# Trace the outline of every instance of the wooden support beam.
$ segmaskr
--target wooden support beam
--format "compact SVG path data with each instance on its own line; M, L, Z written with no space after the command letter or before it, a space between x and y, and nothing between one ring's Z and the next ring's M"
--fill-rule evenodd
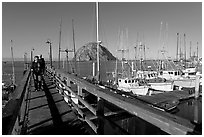
M79 101L85 106L95 115L96 115L96 109L89 104L89 103L84 100L73 91L63 83L59 80L60 79L56 77L56 81L57 79L59 83L60 82L65 88L67 90L73 94L76 98L78 98Z
M79 114L84 120L85 121L86 121L91 128L92 128L95 133L97 133L97 127L96 126L84 113L77 105L78 104L75 104L72 100L71 104L77 111ZM67 100L71 100L70 96L69 96L65 94L64 97L67 98L69 99Z
M69 87L71 87L69 78L67 76L67 81L66 85Z
M104 134L104 123L103 119L104 115L104 100L102 98L98 97L97 104L97 109L96 113L98 118L97 121L97 134L102 135Z

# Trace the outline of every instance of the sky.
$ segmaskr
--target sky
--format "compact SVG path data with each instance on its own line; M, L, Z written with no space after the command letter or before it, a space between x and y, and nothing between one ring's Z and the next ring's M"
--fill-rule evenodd
M103 46L107 47L110 52L115 56L121 58L121 54L116 50L123 48L129 49L129 51L125 57L129 59L134 59L134 48L137 40L144 42L146 46L146 58L150 59L159 57L158 50L162 49L163 46L159 40L165 41L166 56L174 58L176 57L176 46L177 40L176 33L180 34L183 42L183 35L186 34L186 39L187 57L189 57L190 40L192 43L192 51L196 51L196 44L198 41L199 51L199 56L202 55L202 3L195 2L183 3L172 3L166 2L160 3L156 2L152 3L148 2L143 3L137 2L128 3L124 2L101 2L99 5L99 38L102 42ZM72 32L72 19L74 19L76 49L78 49L87 43L92 41L96 41L95 3L88 2L84 3L79 2L77 3L69 3L71 2L61 3L56 2L54 3L30 3L32 2L24 3L4 3L2 5L2 54L3 58L9 58L11 55L10 50L11 42L9 41L13 40L14 54L14 58L21 58L26 51L29 55L32 48L34 48L34 54L37 55L41 54L48 59L49 47L45 42L49 39L52 41L53 55L54 58L58 58L59 33L60 18L62 18L62 28L61 49L73 49ZM65 57L65 53L61 53L61 57ZM168 35L165 40L163 38Z

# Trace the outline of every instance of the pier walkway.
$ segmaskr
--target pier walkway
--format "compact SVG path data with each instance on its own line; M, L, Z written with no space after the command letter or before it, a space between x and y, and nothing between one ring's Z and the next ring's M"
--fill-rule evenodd
M61 95L59 94L55 84L47 75L45 75L42 81L43 81L43 89L39 91L35 91L33 77L30 77L27 88L25 97L23 101L23 108L21 108L21 115L17 115L20 116L19 121L21 121L20 125L18 126L15 125L16 129L12 131L11 135L12 134L25 134L48 135L59 135L74 134L79 135L90 134L88 130L83 127L89 126L87 124L80 120L78 118L76 114L72 109L65 101ZM11 124L8 120L11 116L13 112L9 112L9 110L14 109L14 102L13 103L9 105L9 109L7 105L7 110L3 110L3 126L5 123L5 127L2 129L8 128L9 124ZM7 134L5 133L9 130L3 130L3 134ZM16 104L18 102L16 101L15 101Z
M128 98L115 93L114 91L92 84L87 81L72 74L68 74L59 70L47 67L46 74L43 79L43 90L36 92L34 90L34 83L30 69L26 72L22 81L13 94L11 99L3 110L2 118L3 128L3 134L79 134L104 134L104 119L108 119L110 117L117 119L116 115L124 116L128 114L131 115L136 116L146 121L159 128L163 131L169 134L174 134L178 135L183 134L190 134L194 132L195 125L186 119L174 115L154 108L139 100L132 98Z

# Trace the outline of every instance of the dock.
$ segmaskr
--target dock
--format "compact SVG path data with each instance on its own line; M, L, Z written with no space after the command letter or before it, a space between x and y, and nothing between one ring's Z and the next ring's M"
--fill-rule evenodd
M104 89L81 78L74 74L69 74L57 69L47 66L46 73L43 78L43 90L36 92L34 89L34 83L31 71L28 69L23 78L21 83L14 92L11 99L2 111L2 120L3 134L36 134L34 135L43 134L103 134L104 125L103 120L112 117L117 118L118 115L123 116L131 115L136 116L152 124L168 134L180 135L194 133L195 125L188 120L155 108L149 105L149 104L161 106L161 104L168 100L174 99L175 101L189 97L189 93L177 91L164 95L164 94L149 96L143 96L136 98L130 98L117 94L110 89ZM113 109L112 105L118 108L117 109Z

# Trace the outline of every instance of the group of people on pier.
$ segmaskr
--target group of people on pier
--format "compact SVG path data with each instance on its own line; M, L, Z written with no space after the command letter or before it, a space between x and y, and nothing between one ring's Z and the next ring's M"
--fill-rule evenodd
M34 61L32 63L31 70L33 75L34 81L35 91L39 91L43 88L43 84L42 79L45 72L45 61L43 57L42 56L41 54L40 56L36 56L34 57Z

